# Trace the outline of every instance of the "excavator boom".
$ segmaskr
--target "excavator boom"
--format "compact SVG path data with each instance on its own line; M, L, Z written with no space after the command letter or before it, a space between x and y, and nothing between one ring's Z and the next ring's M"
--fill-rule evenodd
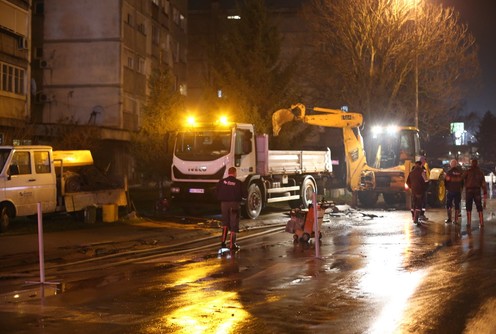
M326 127L341 128L343 132L343 138L346 157L347 173L347 183L352 191L360 189L361 175L367 166L363 144L363 140L361 135L359 129L363 122L363 116L358 113L346 112L341 110L316 107L312 109L320 113L316 114L306 115L306 108L303 104L300 103L292 105L290 109L281 109L274 112L272 116L273 132L274 136L278 136L283 124L293 121L299 121L307 124Z
M358 113L346 112L341 110L316 107L312 109L321 113L319 114L306 115L306 108L303 104L299 103L298 104L292 105L290 109L281 109L274 112L272 116L273 132L276 137L284 124L293 121L300 121L309 124L319 126L338 128L355 128L360 127L363 123L363 116Z

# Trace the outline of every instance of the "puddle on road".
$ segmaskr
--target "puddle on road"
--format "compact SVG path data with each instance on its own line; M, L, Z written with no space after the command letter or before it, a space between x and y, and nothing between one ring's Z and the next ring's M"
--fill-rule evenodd
M44 298L53 296L61 294L65 291L65 284L61 282L45 283L46 284L37 283L29 284L23 289L10 292L0 295L0 303L4 303L8 304L15 303L19 303L29 301L43 300Z

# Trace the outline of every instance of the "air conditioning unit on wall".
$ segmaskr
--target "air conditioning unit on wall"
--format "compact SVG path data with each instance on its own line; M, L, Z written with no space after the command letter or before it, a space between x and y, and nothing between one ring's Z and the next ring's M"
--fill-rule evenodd
M47 103L52 102L53 98L53 96L45 93L38 93L36 96L36 102L39 103Z
M39 67L43 69L48 68L50 68L50 64L49 61L42 59L40 59L39 62Z

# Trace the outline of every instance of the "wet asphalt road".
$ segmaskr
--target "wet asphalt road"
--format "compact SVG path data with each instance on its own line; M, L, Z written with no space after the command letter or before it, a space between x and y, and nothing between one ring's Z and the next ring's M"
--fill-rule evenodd
M493 315L496 310L496 234L495 203L491 202L486 211L486 226L481 230L476 221L467 229L464 216L461 225L444 224L444 209L429 209L429 221L419 228L411 223L409 211L349 211L333 216L322 225L323 236L317 256L314 238L308 244L294 243L291 233L281 232L255 239L239 240L242 250L219 257L216 251L202 251L194 254L160 258L83 273L50 273L47 279L63 283L58 285L32 286L18 285L16 291L12 290L23 278L9 279L4 277L0 285L4 286L0 308L1 333L292 333L496 333L496 321ZM284 222L288 218L278 213L271 223ZM201 233L216 235L217 229L201 229ZM152 240L141 227L141 240ZM190 228L195 234L201 235L197 228Z

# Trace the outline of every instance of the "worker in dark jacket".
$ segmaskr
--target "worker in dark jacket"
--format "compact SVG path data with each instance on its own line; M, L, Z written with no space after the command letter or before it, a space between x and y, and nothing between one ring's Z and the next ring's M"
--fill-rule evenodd
M460 214L461 193L463 186L463 180L462 178L463 172L459 165L457 159L450 160L450 169L446 173L445 180L445 184L447 192L446 203L447 214L447 218L445 222L448 224L453 222L457 225ZM454 205L455 210L454 221L452 218L452 209Z
M426 174L425 169L422 168L422 161L417 161L413 169L409 174L406 182L409 189L411 189L412 197L412 208L413 222L418 225L419 225L421 221L420 217L422 213L423 204L426 190L427 190L428 182Z
M236 235L239 231L240 211L240 207L242 200L245 196L243 188L242 182L236 178L237 171L235 167L230 167L228 170L228 176L218 182L216 190L218 200L221 201L222 225L223 231L221 241L221 248L226 248L226 242L228 231L230 231L230 241L229 248L232 250L239 249L239 247L236 243Z
M478 166L478 160L473 158L471 162L471 166L462 176L463 181L465 189L467 220L467 225L470 226L471 222L471 218L472 206L474 202L478 211L479 219L479 223L482 228L484 224L483 217L483 209L486 205L487 195L487 188L484 174ZM484 197L484 201L482 205L482 193Z

